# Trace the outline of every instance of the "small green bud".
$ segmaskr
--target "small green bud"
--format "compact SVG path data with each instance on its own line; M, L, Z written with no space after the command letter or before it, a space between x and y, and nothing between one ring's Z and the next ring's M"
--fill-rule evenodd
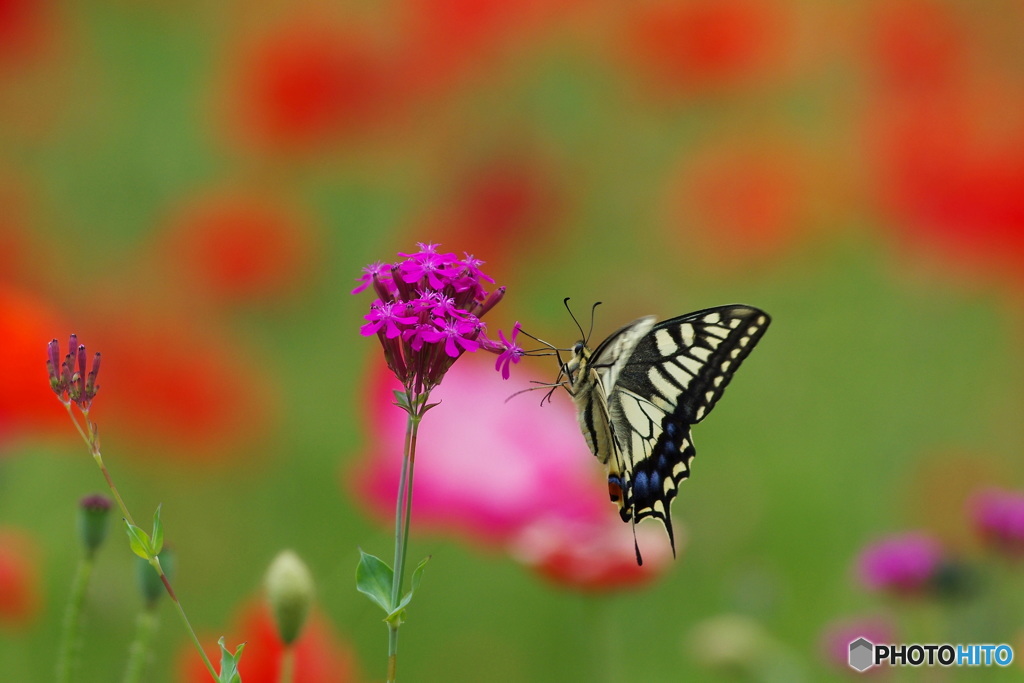
M268 602L271 608L281 641L287 646L292 644L298 637L304 624L314 597L314 583L307 566L293 551L285 550L278 554L269 567L265 582Z
M149 561L140 557L136 557L136 577L139 590L147 606L152 608L157 601L166 591L159 575ZM166 546L158 555L161 568L169 580L173 577L175 566L174 551Z
M80 499L77 519L79 536L87 554L91 555L101 546L107 535L109 528L108 520L110 508L112 504L110 499L100 494L93 494Z

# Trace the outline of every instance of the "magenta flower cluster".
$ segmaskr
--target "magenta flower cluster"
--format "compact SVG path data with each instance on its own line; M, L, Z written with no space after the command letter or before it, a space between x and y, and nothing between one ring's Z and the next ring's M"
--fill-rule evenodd
M1019 557L1024 554L1024 494L998 489L987 489L974 495L970 502L970 510L974 527L984 541L996 549L1010 556Z
M72 402L76 403L83 412L87 412L99 389L96 380L100 367L101 355L97 352L93 358L91 369L87 368L87 354L85 346L79 344L76 334L71 334L69 342L69 352L61 359L59 343L57 339L50 340L48 347L47 368L52 389L61 401L67 405Z
M482 349L498 354L496 368L508 379L510 364L518 363L524 352L516 343L519 325L514 326L511 339L499 332L500 342L487 338L485 323L480 319L504 297L505 287L487 290L495 281L481 270L483 262L467 254L461 259L453 253L439 253L437 244L418 243L419 251L409 254L399 253L403 260L393 264L375 263L366 267L354 295L371 287L377 297L371 305L360 332L365 336L377 336L382 345L387 365L407 389L419 393L427 392L439 383L448 369L462 354Z
M940 543L932 537L921 533L905 533L884 538L866 547L862 552L857 562L860 581L869 589L900 594L917 594L928 590L936 578L944 558Z

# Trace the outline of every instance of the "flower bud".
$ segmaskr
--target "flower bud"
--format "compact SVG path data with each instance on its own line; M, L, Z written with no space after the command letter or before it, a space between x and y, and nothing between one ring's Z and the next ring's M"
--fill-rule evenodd
M78 528L79 536L87 554L91 555L101 546L107 535L109 527L108 520L111 503L110 499L100 494L94 494L82 498L79 503L78 520Z
M307 566L293 551L285 550L278 554L269 567L265 582L267 597L281 641L287 646L292 644L298 637L304 624L314 597L314 583Z

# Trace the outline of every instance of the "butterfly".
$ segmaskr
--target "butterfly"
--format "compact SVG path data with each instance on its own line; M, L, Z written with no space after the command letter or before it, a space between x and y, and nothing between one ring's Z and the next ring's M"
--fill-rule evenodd
M763 336L771 320L766 312L747 305L729 305L701 310L657 323L653 316L641 318L619 329L591 350L585 337L572 347L572 357L562 364L554 387L563 386L572 397L578 412L579 425L591 452L606 466L610 501L617 503L622 521L635 524L650 516L664 523L674 555L675 548L670 509L680 483L688 477L695 452L690 427L702 421L718 402L736 370ZM643 562L635 541L637 563Z

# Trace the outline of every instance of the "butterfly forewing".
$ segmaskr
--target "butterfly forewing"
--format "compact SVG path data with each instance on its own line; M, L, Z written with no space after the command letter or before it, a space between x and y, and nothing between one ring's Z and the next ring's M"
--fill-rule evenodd
M674 544L669 507L681 481L689 476L689 464L695 454L689 426L700 422L716 404L735 372L768 327L770 319L763 311L747 306L735 305L702 310L653 325L650 318L641 319L615 333L594 350L591 366L598 377L588 404L589 411L605 411L613 438L612 453L596 453L608 467L610 487L624 521L639 521L649 516L662 520Z

